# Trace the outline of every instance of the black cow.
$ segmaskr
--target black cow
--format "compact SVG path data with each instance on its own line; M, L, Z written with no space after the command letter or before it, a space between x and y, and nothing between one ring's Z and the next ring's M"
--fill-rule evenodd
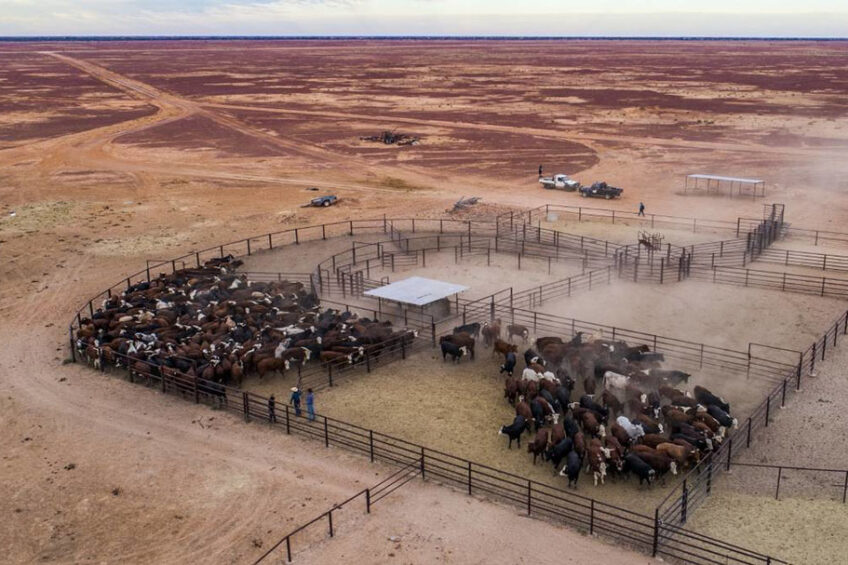
M650 377L658 380L659 384L666 384L677 385L683 382L687 383L691 375L682 371L677 370L655 369L650 369L649 372Z
M539 395L543 397L551 406L555 412L559 412L562 410L562 406L559 402L549 391L544 388L540 388Z
M707 406L707 413L711 416L727 429L735 428L737 424L737 420L731 417L727 412L717 405L711 404Z
M730 414L730 405L722 398L715 395L705 388L700 386L695 386L694 391L695 399L701 404L705 406L714 405L718 407L726 413Z
M557 387L555 394L556 399L560 406L560 410L564 413L567 409L568 405L571 401L570 400L570 389L565 386L561 385Z
M558 443L550 448L548 450L545 454L545 459L551 462L554 468L554 473L562 461L573 448L573 442L571 438L566 437Z
M567 437L573 438L579 431L578 425L574 418L570 416L566 416L563 422L563 426Z
M601 416L602 421L606 422L609 414L609 409L597 403L593 400L592 396L588 395L583 395L580 399L579 403L581 407L591 410L595 412Z
M466 354L467 348L458 346L453 343L444 340L441 344L441 351L443 355L443 362L449 354L452 358L452 362L453 361L459 364L460 358Z
M500 373L506 372L509 376L513 376L514 369L516 365L516 356L514 352L508 352L505 356L505 360L504 364L500 368Z
M510 449L512 441L516 439L519 449L520 447L520 439L521 435L529 426L529 425L525 418L521 415L516 415L512 424L507 426L502 426L499 432L499 435L508 435L509 439L508 449Z
M579 477L579 473L582 465L580 457L575 451L570 451L566 457L566 463L560 472L560 476L564 476L567 475L568 479L568 487L571 488L577 488L577 482Z
M642 460L639 456L634 453L631 453L625 456L625 465L628 472L634 472L639 478L640 487L645 480L650 486L656 475L656 471L649 465Z
M530 403L531 410L535 424L535 429L537 430L544 425L545 419L545 411L541 403L540 403L534 398Z
M476 322L475 323L465 324L454 328L452 333L455 334L465 332L477 338L478 338L481 330L481 324Z
M539 354L531 348L528 348L524 353L525 365L528 366L532 363L538 363L544 366L545 362Z

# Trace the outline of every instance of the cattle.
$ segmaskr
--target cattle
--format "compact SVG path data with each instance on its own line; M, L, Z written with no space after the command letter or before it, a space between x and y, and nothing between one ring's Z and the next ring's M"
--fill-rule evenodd
M335 351L320 351L319 358L322 363L336 365L340 365L345 363L349 364L353 364L353 353L347 354Z
M516 403L515 408L516 415L520 415L529 423L533 418L533 414L529 403L524 400L524 397L519 397L519 401Z
M576 489L582 463L580 457L575 451L570 451L566 457L566 463L560 472L560 476L568 476L568 487Z
M553 414L556 414L562 410L562 407L559 402L551 393L551 392L542 386L541 386L538 394L551 406L553 410ZM540 381L540 384L549 382L547 381Z
M471 360L475 358L475 340L468 332L462 332L440 337L440 343L449 342L459 347L465 347L467 352L470 356Z
M579 431L579 429L575 419L568 415L563 419L563 425L566 435L573 438Z
M723 427L731 429L736 429L738 425L737 419L732 417L720 407L716 405L711 404L707 406L707 413L717 421Z
M664 443L670 441L665 435L647 433L640 438L640 443L647 446L652 448L656 448L658 444Z
M706 388L699 386L695 386L694 391L695 399L701 404L705 406L714 405L718 407L727 414L730 414L730 405L722 398L715 395Z
M291 361L287 360L271 357L269 358L265 358L259 361L256 365L260 379L264 378L265 375L270 372L278 372L281 376L285 370L289 370Z
M584 434L581 432L576 432L572 438L574 451L577 453L582 462L586 454L586 443Z
M655 368L648 370L648 375L652 378L657 380L657 387L661 383L675 385L684 382L688 383L688 379L692 376L684 371L660 369Z
M631 453L625 456L624 461L626 471L635 473L639 478L640 487L646 480L649 487L656 476L656 472L650 465L646 463L635 453Z
M506 353L504 363L501 365L499 373L503 373L506 372L508 376L512 377L516 364L516 353L511 351Z
M662 477L671 470L672 475L677 475L677 463L671 457L641 445L636 447L644 447L645 450L633 451L636 455L655 470L657 477Z
M591 410L599 415L602 422L607 420L609 413L609 409L595 402L591 395L586 394L580 397L579 404L582 407Z
M596 382L593 376L587 376L583 382L585 394L594 395L596 391Z
M544 425L546 418L546 411L542 403L539 398L533 398L530 402L530 406L532 415L535 426L535 430L537 430Z
M623 459L625 452L624 448L613 435L608 435L604 438L604 442L608 450L608 459L611 465L610 465L609 469L619 472L623 472Z
M669 424L674 425L682 423L691 423L695 417L689 415L671 405L665 405L667 406L662 406L661 411L664 418Z
M693 421L704 423L715 435L723 436L725 432L725 428L714 418L706 412L696 412L692 417Z
M535 340L535 345L538 350L543 350L547 345L552 344L556 344L560 345L564 344L562 338L554 336L548 337L540 337Z
M528 445L528 453L533 453L533 464L535 465L538 456L542 454L543 458L548 445L548 439L550 434L550 430L546 428L540 428L536 433L534 438Z
M466 333L471 336L479 338L481 329L481 324L476 322L468 324L465 324L454 328L452 333L455 334Z
M675 388L668 385L661 385L658 387L658 391L661 396L671 400L679 396L683 397L687 396L685 392Z
M603 385L604 389L616 389L625 390L630 382L630 377L611 371L607 371L603 373Z
M573 450L573 443L570 438L566 437L556 444L549 448L545 454L545 459L552 463L555 473L560 464L567 454Z
M508 448L510 450L512 441L516 439L519 449L520 447L520 441L521 435L529 425L526 419L520 415L516 415L512 424L500 427L499 435L507 435L509 439Z
M493 356L499 353L505 356L511 352L517 352L517 346L511 344L505 341L498 338L494 341L493 348Z
M626 431L630 439L630 442L634 442L646 434L642 426L638 424L633 424L629 419L624 416L620 416L616 419L616 423Z
M507 398L510 404L515 404L517 398L518 392L518 384L517 380L512 377L508 377L505 381L504 388L504 397Z
M543 358L535 351L531 348L524 351L525 366L529 366L533 364L544 364L545 362Z
M491 345L495 340L500 338L501 330L501 320L498 319L491 323L484 323L481 329L481 333L484 340L484 344L487 346Z
M697 450L689 450L683 446L667 442L657 445L656 448L657 452L663 454L672 459L676 462L679 468L682 468L687 465L697 463L696 456Z
M570 402L570 389L565 386L560 385L556 387L554 395L556 399L560 405L563 412L566 410Z
M440 346L443 357L443 361L445 361L448 355L452 357L452 361L459 364L461 357L465 356L467 351L466 347L460 347L452 343L447 341L443 341Z
M614 436L618 441L618 442L624 446L627 446L631 444L633 440L625 429L616 422L618 421L613 421L610 425L610 434Z
M604 406L615 414L620 415L622 411L623 406L616 396L608 390L604 390L601 396L601 400Z
M663 429L663 425L658 422L652 418L644 414L637 414L635 420L634 424L640 424L646 433L662 434L664 430Z
M608 450L602 446L600 440L596 439L592 439L587 448L587 453L588 469L593 473L594 485L597 486L599 480L603 485L606 472L605 452L608 453Z
M597 416L591 410L586 410L581 413L579 417L584 433L585 433L593 437L604 437L605 433L605 428L599 421Z
M523 369L522 374L522 379L528 381L537 381L540 379L540 375L535 371L531 368L527 368Z
M523 342L527 342L529 338L530 333L528 328L522 325L515 324L511 324L507 326L507 330L508 338L511 342L514 336L518 336L522 338Z

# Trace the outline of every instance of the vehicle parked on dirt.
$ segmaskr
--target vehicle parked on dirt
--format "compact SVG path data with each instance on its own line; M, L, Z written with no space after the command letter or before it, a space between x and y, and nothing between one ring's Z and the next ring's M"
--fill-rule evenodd
M579 189L581 197L592 197L610 199L620 197L624 189L610 186L603 181L593 183L591 186L584 186Z
M556 174L551 177L543 177L538 180L544 189L558 189L572 192L577 190L581 187L580 183L572 179L567 174Z
M303 205L303 207L328 207L337 203L338 201L338 197L334 195L327 195L314 198L307 204Z

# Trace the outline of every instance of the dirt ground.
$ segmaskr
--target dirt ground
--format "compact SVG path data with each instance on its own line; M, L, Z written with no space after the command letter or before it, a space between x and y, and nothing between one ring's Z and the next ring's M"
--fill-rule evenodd
M143 268L145 259L161 259L250 234L338 219L399 215L440 216L461 195L484 197L478 215L506 207L579 202L574 195L540 190L535 171L571 173L583 182L604 179L625 188L624 198L608 205L629 212L642 200L653 213L728 219L762 214L761 201L685 197L677 194L684 173L701 172L766 178L770 200L784 202L793 226L840 230L845 217L846 76L841 42L665 42L654 44L619 42L360 42L164 42L2 43L0 128L0 362L2 468L0 541L9 561L108 562L244 562L283 530L321 511L371 479L379 470L348 456L239 423L227 417L61 363L67 355L67 324L75 308L107 285ZM358 140L392 128L423 137L419 146L389 147ZM313 195L309 186L342 196L342 203L328 210L299 208ZM516 519L508 523L517 540L537 535L539 523ZM484 524L500 510L478 505L474 519ZM369 537L359 550L381 551L385 543ZM439 491L446 509L456 503L451 492ZM602 551L592 544L574 558ZM375 553L375 563L395 559Z
M719 478L714 493L695 514L689 526L708 535L717 536L736 544L746 544L795 563L826 564L844 561L845 550L844 537L846 506L841 502L845 473L821 473L784 471L780 489L780 500L775 500L776 471L737 466ZM800 393L794 395L786 407L779 411L767 430L761 430L750 447L741 453L739 461L753 463L848 470L848 434L843 433L848 426L843 400L848 392L848 381L845 377L848 355L845 348L837 348L830 358L816 366L817 376L804 379Z

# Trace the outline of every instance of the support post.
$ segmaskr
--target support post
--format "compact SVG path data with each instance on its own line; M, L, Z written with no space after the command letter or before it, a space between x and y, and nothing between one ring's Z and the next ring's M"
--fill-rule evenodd
M782 467L778 467L778 472L777 483L776 487L775 500L779 500L779 495L780 485L782 474Z
M752 420L749 416L748 420L747 431L746 443L746 447L750 447L751 439L752 424Z
M323 419L324 437L325 447L329 447L329 441L328 426L327 417L325 416L324 415Z
M472 493L472 465L471 461L467 461L467 490L469 495L473 494Z
M660 508L656 507L654 516L653 537L652 552L652 556L656 557L658 551L659 531L659 509ZM594 506L594 499L592 499L592 506Z
M242 392L243 408L245 421L249 421L250 417L249 408L249 398L247 392ZM164 384L164 377L163 382Z
M374 460L374 449L373 430L369 430L369 450L370 460L373 464Z

